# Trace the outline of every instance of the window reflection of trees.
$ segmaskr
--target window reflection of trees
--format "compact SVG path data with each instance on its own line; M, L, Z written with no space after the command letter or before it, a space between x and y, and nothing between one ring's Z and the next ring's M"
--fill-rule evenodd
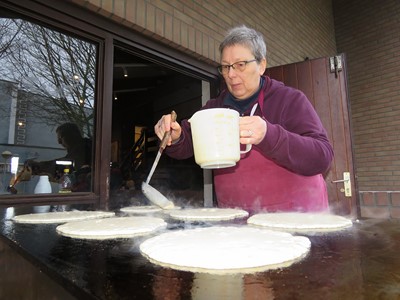
M93 44L35 24L21 20L0 19L1 24L0 45L0 57L1 61L0 74L2 79L18 82L20 89L27 91L46 100L40 101L32 101L31 105L35 108L35 117L39 118L48 125L57 125L62 120L77 123L88 136L92 135L93 114L95 83L96 48ZM50 100L53 105L48 105Z
M76 123L86 138L93 138L95 92L95 84L97 49L96 45L86 41L21 19L11 18L0 18L0 122L2 129L0 136L0 153L9 150L19 156L21 165L26 159L36 158L40 160L57 158L64 151L58 143L55 128L65 122ZM2 161L2 175L9 169L6 161ZM2 183L8 180L3 178Z

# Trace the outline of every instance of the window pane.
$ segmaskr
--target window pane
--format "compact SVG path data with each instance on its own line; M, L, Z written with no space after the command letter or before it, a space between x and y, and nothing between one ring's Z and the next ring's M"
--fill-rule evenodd
M1 17L0 22L0 125L1 179L0 186L1 194L15 193L20 194L33 194L40 175L46 175L50 180L53 193L58 193L60 179L65 168L70 170L73 183L72 191L91 191L92 147L95 95L95 70L97 54L97 48L94 44L18 18ZM71 166L65 167L60 160L71 162Z

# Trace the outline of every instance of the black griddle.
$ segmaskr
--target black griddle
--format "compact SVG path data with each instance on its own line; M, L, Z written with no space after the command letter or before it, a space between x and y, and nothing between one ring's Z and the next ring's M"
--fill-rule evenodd
M194 296L215 297L210 299L237 299L239 291L245 299L266 299L272 295L276 299L393 299L399 291L400 277L395 276L400 268L400 260L397 255L400 248L400 220L363 220L356 222L352 228L336 232L303 234L311 239L312 247L308 256L289 267L252 274L222 275L199 274L160 267L149 262L139 252L140 242L149 237L108 240L90 240L74 239L62 236L56 233L57 224L17 224L10 220L13 215L22 213L21 208L9 209L0 209L0 226L1 240L9 245L16 252L29 260L37 267L78 299L168 299L190 299ZM167 230L174 230L183 228L181 223L171 223Z

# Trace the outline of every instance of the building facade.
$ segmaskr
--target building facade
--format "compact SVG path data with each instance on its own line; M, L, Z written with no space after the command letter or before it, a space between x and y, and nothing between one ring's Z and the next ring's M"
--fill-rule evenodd
M36 10L45 6L45 10L31 14L60 14L78 22L69 24L79 35L79 24L86 23L93 27L92 32L100 31L99 40L105 42L99 53L106 71L112 63L107 47L134 50L136 56L143 56L157 61L164 60L174 68L193 76L202 82L202 88L211 86L209 93L213 93L213 84L218 81L218 75L214 69L219 61L218 47L226 31L233 26L243 24L253 27L264 34L267 44L267 58L269 68L316 58L332 56L338 53L346 53L348 68L348 86L350 103L357 190L362 216L392 218L400 218L400 184L398 180L400 159L399 153L400 141L397 133L400 93L396 78L400 70L398 51L400 46L398 41L400 4L397 0L373 1L310 0L290 1L242 1L238 0L216 1L190 1L100 0L42 1L21 1L17 9ZM110 156L111 133L105 128L112 123L103 111L101 120L103 148L98 155ZM111 83L104 79L102 109L109 107L112 91ZM108 191L100 182L107 181L105 174L109 172L105 168L98 177L99 182L97 193L105 196ZM159 107L153 114L158 115L170 107ZM112 38L107 40L107 34L112 34ZM54 18L51 23L56 24Z

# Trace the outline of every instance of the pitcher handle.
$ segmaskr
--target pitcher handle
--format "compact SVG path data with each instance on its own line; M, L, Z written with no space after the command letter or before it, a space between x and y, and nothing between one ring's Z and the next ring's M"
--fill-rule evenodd
M250 151L252 147L252 144L248 144L247 143L246 148L245 150L241 150L240 153L242 154L246 153Z

